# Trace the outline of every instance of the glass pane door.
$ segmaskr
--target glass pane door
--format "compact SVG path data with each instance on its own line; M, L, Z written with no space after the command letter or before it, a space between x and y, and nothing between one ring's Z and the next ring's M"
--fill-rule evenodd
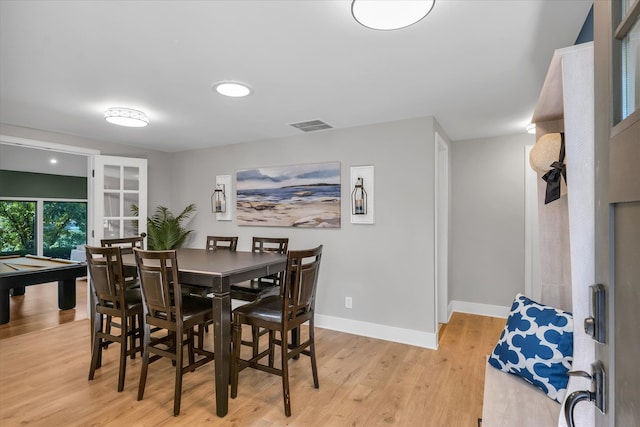
M94 197L96 202L95 207L94 234L95 244L99 244L100 239L107 238L114 238L131 237L146 233L146 226L147 208L146 204L147 194L147 159L130 158L107 156L95 156L94 163ZM141 218L146 220L140 221Z

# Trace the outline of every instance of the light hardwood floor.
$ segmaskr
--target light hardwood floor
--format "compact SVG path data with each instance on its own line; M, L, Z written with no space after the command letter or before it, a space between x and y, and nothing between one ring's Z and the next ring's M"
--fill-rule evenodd
M87 318L87 281L79 278L76 282L76 308L67 310L59 310L57 305L58 291L57 282L25 287L25 295L10 297L10 322L0 326L0 340L10 337L45 329L66 323Z
M150 366L144 400L137 402L136 397L141 359L128 360L125 388L121 394L116 391L118 350L114 345L105 351L103 365L92 382L87 380L90 359L89 322L86 318L86 282L78 281L78 308L64 312L56 310L56 284L28 287L26 297L12 298L12 321L0 327L0 426L32 425L39 426L170 426L178 425L253 426L463 426L475 427L481 415L485 359L495 344L504 325L504 319L455 313L443 333L437 351L317 328L316 332L320 388L314 390L308 357L291 363L292 417L284 417L280 377L252 370L241 371L238 398L230 400L228 415L222 419L215 415L214 400L213 365L209 363L184 377L181 415L172 417L174 371L169 361L160 361ZM206 342L213 346L210 333Z

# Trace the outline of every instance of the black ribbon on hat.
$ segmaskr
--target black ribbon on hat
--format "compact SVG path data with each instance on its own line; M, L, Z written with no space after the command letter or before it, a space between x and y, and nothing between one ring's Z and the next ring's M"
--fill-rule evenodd
M559 157L559 161L551 163L552 169L545 173L541 178L547 182L547 185L545 199L545 205L560 198L561 194L561 176L566 182L566 165L564 164L565 150L564 133L560 133L561 137L561 145Z

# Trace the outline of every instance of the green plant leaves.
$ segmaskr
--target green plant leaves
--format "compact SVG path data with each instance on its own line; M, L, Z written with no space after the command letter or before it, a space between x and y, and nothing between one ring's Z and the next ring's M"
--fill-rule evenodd
M190 217L196 210L195 204L189 204L178 216L174 216L172 212L167 208L163 206L158 206L152 216L147 218L147 224L148 248L154 250L167 250L180 248L184 243L193 230L187 230L182 226L182 222ZM131 208L137 211L137 206Z

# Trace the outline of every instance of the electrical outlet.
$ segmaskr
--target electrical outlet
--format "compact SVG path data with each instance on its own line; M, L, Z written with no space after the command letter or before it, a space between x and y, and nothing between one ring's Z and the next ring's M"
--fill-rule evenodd
M352 308L352 297L345 297L345 308L350 309Z

